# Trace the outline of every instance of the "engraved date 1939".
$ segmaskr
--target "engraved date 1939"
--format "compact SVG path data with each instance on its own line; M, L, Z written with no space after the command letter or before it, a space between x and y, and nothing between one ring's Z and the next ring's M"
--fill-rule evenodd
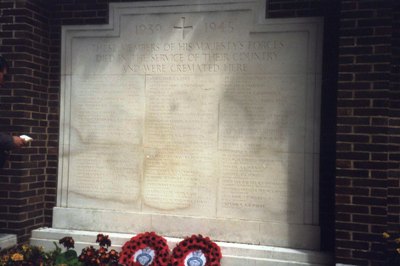
M135 30L136 34L153 34L161 31L162 30L162 26L159 24L138 24L137 26L136 24Z

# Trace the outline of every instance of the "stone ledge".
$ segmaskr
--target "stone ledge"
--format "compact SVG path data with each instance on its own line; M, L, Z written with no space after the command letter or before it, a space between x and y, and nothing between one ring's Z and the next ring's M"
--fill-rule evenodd
M12 234L0 234L0 247L1 249L5 249L13 246L17 244L17 239L16 235Z
M313 251L274 247L232 243L222 242L217 242L221 249L223 255L222 266L281 266L310 265L314 266L321 265L332 265L332 256L326 253ZM41 228L32 231L31 244L36 245L43 246L45 250L50 250L54 249L54 242L58 243L58 240L65 236L70 236L74 238L75 242L75 250L79 251L89 245L98 246L95 240L98 232L71 230L48 228ZM134 236L134 233L130 234L99 232L108 235L112 243L111 248L115 249L119 251L124 243ZM171 250L182 239L176 238L172 238L166 237Z

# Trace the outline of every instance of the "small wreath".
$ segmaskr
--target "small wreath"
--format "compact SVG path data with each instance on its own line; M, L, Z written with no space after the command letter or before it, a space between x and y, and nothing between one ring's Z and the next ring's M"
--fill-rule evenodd
M167 266L168 264L170 251L165 238L159 236L153 232L147 232L145 233L139 234L132 238L124 244L120 253L119 264L130 266Z
M191 237L183 240L173 249L171 259L171 265L174 266L220 266L220 263L222 256L220 248L216 243L212 241L207 237L204 238L202 235L192 235Z

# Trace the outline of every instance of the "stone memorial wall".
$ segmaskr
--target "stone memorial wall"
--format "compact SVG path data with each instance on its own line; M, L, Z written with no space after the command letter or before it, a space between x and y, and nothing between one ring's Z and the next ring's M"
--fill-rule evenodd
M162 1L110 5L110 25L94 26L68 26L63 28L61 127L58 202L54 212L53 228L81 230L105 230L125 233L147 231L155 231L166 236L183 237L197 232L221 241L315 249L319 248L318 205L319 112L320 96L322 25L320 19L257 20L257 1L206 1L201 5L193 1Z

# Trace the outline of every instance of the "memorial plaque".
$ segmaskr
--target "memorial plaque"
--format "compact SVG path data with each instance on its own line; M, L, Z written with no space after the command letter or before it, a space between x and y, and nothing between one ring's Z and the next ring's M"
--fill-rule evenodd
M298 23L281 20L270 23L264 19L255 23L254 2L233 1L228 5L218 5L214 3L177 5L163 1L147 3L111 5L110 25L83 27L65 27L63 31L62 107L58 205L55 215L54 227L61 226L57 217L72 212L81 214L82 220L86 219L85 209L92 209L91 215L126 215L131 213L133 217L152 217L147 229L180 237L196 233L203 233L225 241L238 241L231 233L235 227L246 226L249 232L242 242L290 246L289 236L283 234L283 242L268 238L269 230L289 232L296 227L312 233L311 241L299 244L304 248L314 248L318 242L318 163L320 51L320 23L311 20ZM106 230L119 232L126 230L130 221L121 221ZM70 219L72 229L88 229L75 217ZM139 228L132 224L131 231Z

